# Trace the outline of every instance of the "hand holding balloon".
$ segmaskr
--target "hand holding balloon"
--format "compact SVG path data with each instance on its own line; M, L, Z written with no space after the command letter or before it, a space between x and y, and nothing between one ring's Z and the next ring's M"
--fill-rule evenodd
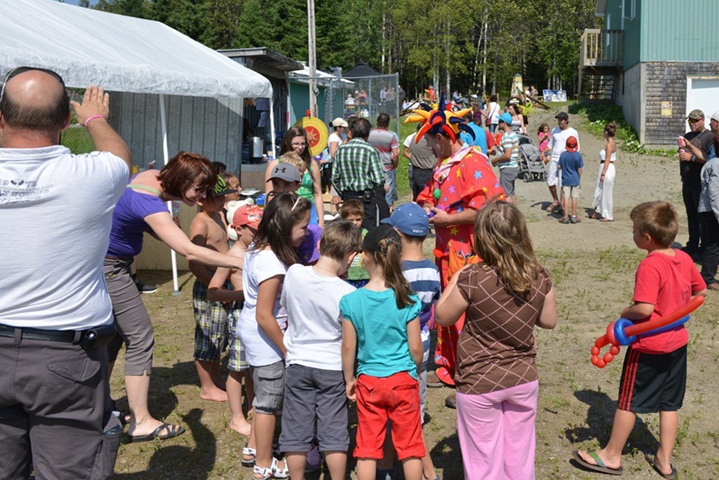
M620 352L620 346L630 345L636 341L636 336L642 334L657 334L674 328L681 325L689 320L689 314L703 304L704 296L695 296L683 307L665 316L635 325L630 320L623 318L609 324L604 335L596 340L591 350L591 363L599 368L603 368L615 358ZM608 344L612 345L609 351L600 357L601 349Z

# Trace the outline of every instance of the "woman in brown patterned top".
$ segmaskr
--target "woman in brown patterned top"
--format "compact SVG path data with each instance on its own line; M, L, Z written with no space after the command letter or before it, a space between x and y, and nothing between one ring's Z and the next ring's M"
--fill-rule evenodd
M456 375L458 432L466 479L534 479L535 423L538 388L538 379L535 362L534 326L550 329L555 328L557 313L555 295L548 272L537 262L522 213L515 206L505 202L494 202L479 211L474 230L474 250L483 261L465 267L454 275L436 306L436 319L439 326L453 325L462 314L466 312L466 320L458 342Z

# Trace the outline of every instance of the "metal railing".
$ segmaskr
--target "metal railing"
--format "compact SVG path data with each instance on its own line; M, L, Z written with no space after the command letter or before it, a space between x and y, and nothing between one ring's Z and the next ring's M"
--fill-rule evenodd
M580 62L580 67L617 67L623 65L623 30L617 30L585 29L581 39Z

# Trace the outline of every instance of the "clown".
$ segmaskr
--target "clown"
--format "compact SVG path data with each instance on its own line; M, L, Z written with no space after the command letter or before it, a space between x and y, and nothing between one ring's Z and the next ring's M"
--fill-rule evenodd
M457 142L461 129L474 137L474 133L470 127L462 123L462 119L471 109L453 112L446 108L443 96L436 110L415 110L404 122L424 122L416 136L415 141L426 135L428 144L438 159L431 179L417 197L416 202L426 210L436 233L436 261L441 273L442 288L446 286L449 279L449 255L470 256L473 251L473 229L477 212L489 199L504 199L504 193L489 163L488 157L475 147L464 146ZM437 376L444 384L453 385L456 362L456 343L463 324L463 318L452 327L438 327L438 342L434 361L438 365ZM452 399L448 399L447 404L453 408Z

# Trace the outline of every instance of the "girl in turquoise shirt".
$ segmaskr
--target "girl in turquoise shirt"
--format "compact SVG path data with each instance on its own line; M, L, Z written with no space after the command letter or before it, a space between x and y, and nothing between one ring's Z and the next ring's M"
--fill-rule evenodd
M340 309L343 319L342 361L348 399L357 401L358 429L354 456L357 460L357 480L375 480L377 460L382 458L387 421L392 420L391 432L398 459L402 461L406 480L422 480L421 458L426 454L421 431L418 373L422 359L423 349L420 333L419 315L421 303L418 297L410 293L410 287L401 270L401 240L399 235L390 225L382 225L368 231L362 246L366 268L370 277L368 284L340 300Z

